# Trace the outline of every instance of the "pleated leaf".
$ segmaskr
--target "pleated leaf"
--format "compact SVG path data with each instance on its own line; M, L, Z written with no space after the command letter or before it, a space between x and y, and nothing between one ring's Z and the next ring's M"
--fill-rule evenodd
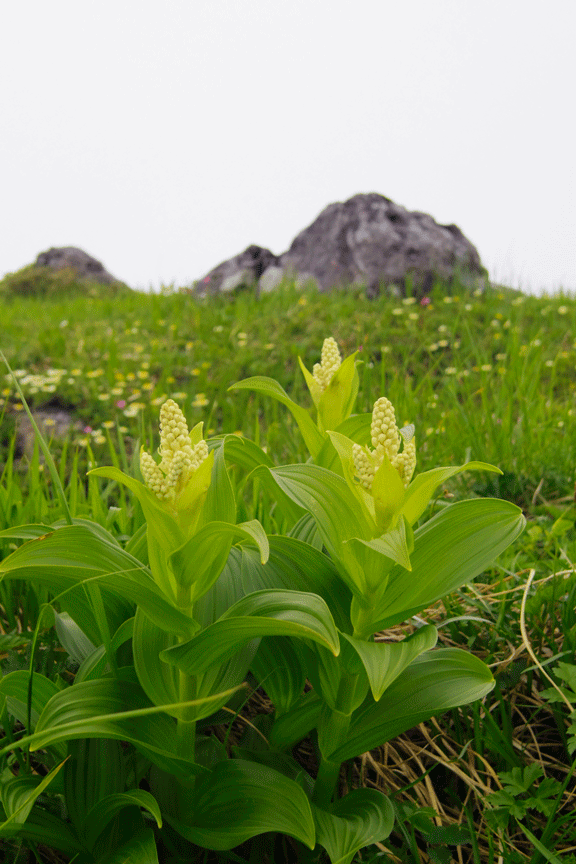
M66 804L69 816L76 829L80 832L91 809L102 799L114 793L123 791L125 787L125 758L120 741L111 739L93 739L87 738L69 741L68 748L70 758L66 761L64 772L64 787Z
M389 643L383 642L369 642L357 639L345 634L341 634L356 651L362 662L368 676L373 697L377 702L392 683L413 660L422 653L431 649L437 644L437 631L434 625L430 624L422 627L409 637L400 642Z
M484 471L502 474L500 469L487 463L472 461L460 466L450 467L439 467L423 473L416 476L407 488L402 511L410 525L414 524L424 512L439 485L443 484L452 477L465 471Z
M61 605L66 606L70 614L92 642L98 644L100 639L91 604L87 602L81 582L97 577L97 584L105 590L102 594L111 629L115 630L134 612L126 601L138 604L159 626L181 635L189 635L194 629L189 617L171 603L152 580L150 573L139 561L114 544L106 542L84 526L74 525L61 528L50 534L24 544L0 563L0 573L11 578L33 579L48 584L59 592L78 586L76 590L68 592L61 600ZM107 593L114 592L121 600Z
M495 499L473 499L450 505L414 532L414 549L410 556L412 567L411 573L396 566L389 575L387 587L379 607L375 609L372 621L364 626L360 635L367 636L407 619L482 573L524 530L525 520L519 508L507 501ZM355 602L352 606L352 619L355 623Z
M137 833L113 852L112 855L106 858L106 864L158 864L158 857L156 844L153 829L149 827L142 827Z
M91 849L102 832L113 818L126 807L133 806L145 808L154 818L159 828L162 828L162 817L157 801L151 793L140 789L134 789L127 792L119 792L108 795L97 802L87 815L85 832L83 836L87 846Z
M303 691L306 678L306 671L303 660L297 649L298 642L288 637L278 636L274 637L266 636L261 639L258 650L250 666L251 671L265 691L272 702L276 712L276 716L287 712L301 695Z
M318 725L324 702L317 693L311 690L299 698L287 713L282 715L276 720L268 737L271 745L280 749L292 747L301 740L314 728Z
M256 519L241 525L236 525L218 521L208 523L169 557L170 562L177 580L183 587L192 587L191 598L194 602L208 591L218 578L228 558L233 540L242 540L257 544L260 552L261 563L265 565L269 550L268 540L262 527Z
M488 667L473 655L455 647L425 652L418 657L395 679L386 692L386 698L374 703L371 698L353 714L346 742L324 756L335 762L348 760L383 744L405 731L451 708L470 703L484 697L494 687L494 680Z
M366 846L382 841L388 837L392 830L394 822L394 810L391 803L382 793L375 789L361 788L352 791L345 797L335 802L328 812L312 804L312 810L316 828L316 842L325 848L332 864L350 864L356 852Z
M26 822L36 800L49 785L64 765L63 761L45 777L41 778L36 775L6 776L11 773L7 770L3 773L0 783L0 796L7 818L0 826L0 836L9 836L18 832L21 825Z
M70 687L54 696L46 706L29 741L32 750L42 749L57 742L80 738L110 738L129 742L133 744L160 768L176 775L187 777L203 773L204 768L174 752L175 738L175 723L160 707L151 706L139 685L133 682L110 678L84 682ZM222 693L209 700L215 704L220 701ZM227 698L235 691L231 690Z
M230 760L217 764L208 777L199 781L190 796L190 814L186 821L166 818L183 837L204 848L216 850L229 850L255 836L267 832L280 832L293 837L312 849L315 844L315 829L310 803L300 785L269 766L244 760Z
M311 592L322 597L328 606L339 629L343 630L350 629L349 614L351 598L351 593L340 577L331 559L320 551L299 539L277 535L269 537L270 547L270 557L266 564L262 565L255 550L245 546L242 550L242 584L246 594L267 588L281 588L287 590Z
M317 595L311 593L271 589L252 593L234 604L220 619L186 643L163 651L161 655L165 662L176 665L188 674L195 675L232 656L239 646L256 637L268 635L284 635L309 639L325 646L336 656L339 652L339 642L336 627L326 603Z

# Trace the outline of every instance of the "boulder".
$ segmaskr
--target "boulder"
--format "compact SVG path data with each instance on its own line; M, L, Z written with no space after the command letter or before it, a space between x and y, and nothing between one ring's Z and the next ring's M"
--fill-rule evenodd
M278 258L268 249L255 245L250 245L241 253L215 267L195 284L196 291L203 294L215 294L232 291L240 287L255 285L266 270L278 263Z
M73 270L79 279L85 279L102 284L110 284L118 281L104 267L100 262L77 247L53 247L39 254L34 265L38 267L48 267L55 271L67 269Z
M315 284L322 293L358 284L366 287L369 296L376 296L383 288L395 294L405 294L409 283L415 295L422 296L430 290L436 278L449 286L456 276L468 284L485 285L486 273L476 249L456 225L439 225L428 213L410 211L377 193L357 194L346 201L331 204L322 211L315 221L297 235L286 252L278 256L260 246L250 246L242 253L220 264L195 285L195 291L216 293L251 284L264 293L273 290L285 278L294 278L297 286Z
M281 266L290 274L309 273L315 278L322 292L357 284L366 285L369 295L379 294L381 287L396 286L404 293L409 279L416 294L425 294L430 290L436 277L449 285L457 273L461 278L482 277L485 273L477 250L456 225L439 225L430 215L417 211L409 211L378 193L356 195L344 202L334 203L325 208L315 221L296 236L287 252L280 256Z

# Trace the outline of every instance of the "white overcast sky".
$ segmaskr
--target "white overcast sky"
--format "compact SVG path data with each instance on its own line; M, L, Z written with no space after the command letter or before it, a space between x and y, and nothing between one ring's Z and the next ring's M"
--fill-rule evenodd
M360 192L378 192L409 208L428 212L440 223L456 223L476 246L493 279L530 291L576 290L576 74L575 70L576 0L261 0L4 0L0 20L0 276L25 265L50 246L77 245L103 262L110 272L134 287L158 289L161 283L188 284L253 242L280 255L325 206Z

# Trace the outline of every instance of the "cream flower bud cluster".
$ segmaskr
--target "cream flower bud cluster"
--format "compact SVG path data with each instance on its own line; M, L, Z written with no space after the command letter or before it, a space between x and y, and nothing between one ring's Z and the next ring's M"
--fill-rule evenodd
M341 356L336 342L333 337L329 337L324 340L321 355L321 363L313 365L313 376L320 388L322 393L327 388L335 372L341 364Z
M194 472L209 454L208 447L204 440L199 441L194 447L192 446L186 420L181 410L174 400L169 399L162 405L160 413L160 434L161 442L159 450L161 461L158 465L151 455L144 451L141 452L140 464L142 475L149 488L161 499L167 500L172 499L186 484Z
M375 473L382 464L386 454L398 472L405 487L409 484L416 466L416 447L414 438L404 445L403 451L399 453L401 438L396 422L394 407L386 397L382 397L374 404L371 427L371 442L374 449L371 451L357 444L353 444L352 453L356 474L361 484L367 491L371 490Z

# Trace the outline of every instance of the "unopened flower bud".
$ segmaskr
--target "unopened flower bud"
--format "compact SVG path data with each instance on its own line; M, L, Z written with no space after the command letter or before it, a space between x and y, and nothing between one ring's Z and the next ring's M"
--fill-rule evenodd
M329 337L324 340L321 355L321 362L313 366L313 376L319 386L321 393L327 388L334 374L341 364L341 356L336 342L333 337Z

